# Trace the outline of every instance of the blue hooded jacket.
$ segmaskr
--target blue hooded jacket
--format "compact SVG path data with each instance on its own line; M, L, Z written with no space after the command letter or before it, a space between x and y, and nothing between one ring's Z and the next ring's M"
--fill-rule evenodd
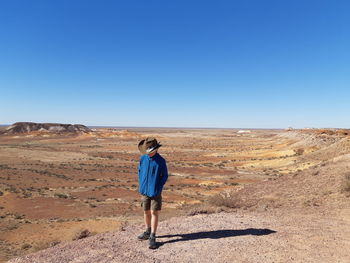
M153 157L149 157L147 154L140 156L140 161L138 167L138 173L139 193L140 193L149 197L153 197L161 194L164 185L168 178L168 174L166 162L164 158L160 156L157 152Z

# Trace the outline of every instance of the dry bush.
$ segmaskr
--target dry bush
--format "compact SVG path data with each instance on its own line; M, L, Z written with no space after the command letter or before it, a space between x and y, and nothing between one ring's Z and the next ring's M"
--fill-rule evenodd
M225 209L203 204L205 205L197 205L190 208L186 213L186 215L191 216L197 215L200 214L209 214L218 213L226 210L223 210Z
M231 192L224 192L217 194L210 197L209 199L209 203L212 205L221 207L236 208L249 207L250 205L246 202L245 202L240 198L239 197L237 193Z
M54 197L67 199L69 196L65 194L59 193L54 193Z
M57 245L61 243L61 241L59 240L55 240L57 239L54 240L49 243L49 247L52 247Z
M122 221L119 226L119 231L125 231L127 226L129 225L128 221Z
M327 129L320 129L316 130L312 130L310 131L316 134L320 134L333 135L335 134L335 131Z
M350 172L349 172L345 174L342 185L341 189L343 191L341 192L350 193Z
M22 245L21 248L22 249L26 250L31 248L33 246L30 244L26 243Z
M295 149L294 151L296 155L302 155L303 154L305 150L302 148L297 148L299 149Z
M350 130L348 129L340 129L342 130L337 130L336 133L337 135L346 136L350 135Z
M50 242L41 241L37 241L39 242L34 243L32 249L31 247L32 252L34 252L46 249L50 247Z
M78 230L75 234L73 238L73 240L76 240L88 237L91 235L90 231L88 229L80 230L82 229Z

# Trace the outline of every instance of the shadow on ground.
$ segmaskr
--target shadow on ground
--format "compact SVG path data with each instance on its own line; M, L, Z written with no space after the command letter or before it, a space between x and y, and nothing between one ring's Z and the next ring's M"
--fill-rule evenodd
M172 243L182 241L184 241L202 239L215 239L231 237L249 235L261 236L262 235L267 235L271 234L276 233L276 231L268 229L263 229L247 228L249 229L237 230L230 230L232 229L223 230L209 231L183 234L167 235L157 236L157 238L168 238L179 237L181 238L169 240L164 242L159 242L160 246L165 244L168 243Z

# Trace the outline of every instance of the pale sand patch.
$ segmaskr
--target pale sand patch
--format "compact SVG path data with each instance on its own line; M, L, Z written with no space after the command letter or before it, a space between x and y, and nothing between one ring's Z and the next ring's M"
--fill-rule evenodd
M7 234L2 237L5 241L15 243L30 244L34 246L38 243L44 244L49 243L55 241L69 241L73 239L75 234L79 231L85 229L89 230L92 233L99 233L117 230L123 220L120 218L107 218L103 219L92 219L81 221L57 222L41 222L29 224L22 224L16 229L6 233Z
M90 158L99 159L103 159L96 157L92 157L87 154L83 153L64 151L47 151L35 149L33 150L28 149L12 148L8 148L0 150L0 158L19 158L27 160L39 160L43 162L62 162L81 159L82 160Z

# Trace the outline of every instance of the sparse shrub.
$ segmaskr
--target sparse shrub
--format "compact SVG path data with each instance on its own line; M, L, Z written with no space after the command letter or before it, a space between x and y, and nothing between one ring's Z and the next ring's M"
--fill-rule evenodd
M350 172L349 172L345 174L343 181L342 186L341 188L342 192L346 193L350 193Z
M224 209L207 205L201 205L199 206L195 206L188 210L188 212L186 214L189 216L193 216L199 214L211 214L220 212L224 211Z
M73 240L76 240L88 237L91 235L90 231L87 229L85 229L81 230L81 229L77 231L73 238Z
M11 224L7 226L7 230L14 230L18 228L18 224Z
M32 193L28 192L24 192L23 194L23 198L27 198L32 197Z
M58 240L53 240L55 241L51 241L49 244L49 247L52 247L57 245L62 242Z
M30 248L33 246L31 245L26 243L22 245L21 248L21 249L25 249L25 250Z
M8 165L4 164L0 164L0 169L10 169L10 167Z
M317 170L313 172L312 175L317 176L315 175L319 175L319 171Z
M24 215L15 215L15 219L23 219L24 217Z
M9 186L6 188L5 187L5 191L8 191L12 193L16 193L19 194L20 192L17 188L11 185Z
M69 197L67 195L59 193L55 193L54 195L55 197L67 199Z
M320 205L319 201L315 199L310 199L312 200L305 200L303 203L303 205L308 207L315 206L320 206Z
M45 249L49 247L50 247L50 246L49 242L40 241L38 242L33 244L33 248L32 249L33 251L37 251Z
M304 151L306 151L302 148L297 148L299 149L295 149L294 151L296 155L300 155L304 154Z
M119 231L125 231L127 226L128 226L128 221L122 221L119 226Z
M249 206L247 202L246 204L236 193L230 192L224 192L217 194L210 197L209 200L208 200L211 205L222 207L222 206L232 208L236 208L247 207Z

